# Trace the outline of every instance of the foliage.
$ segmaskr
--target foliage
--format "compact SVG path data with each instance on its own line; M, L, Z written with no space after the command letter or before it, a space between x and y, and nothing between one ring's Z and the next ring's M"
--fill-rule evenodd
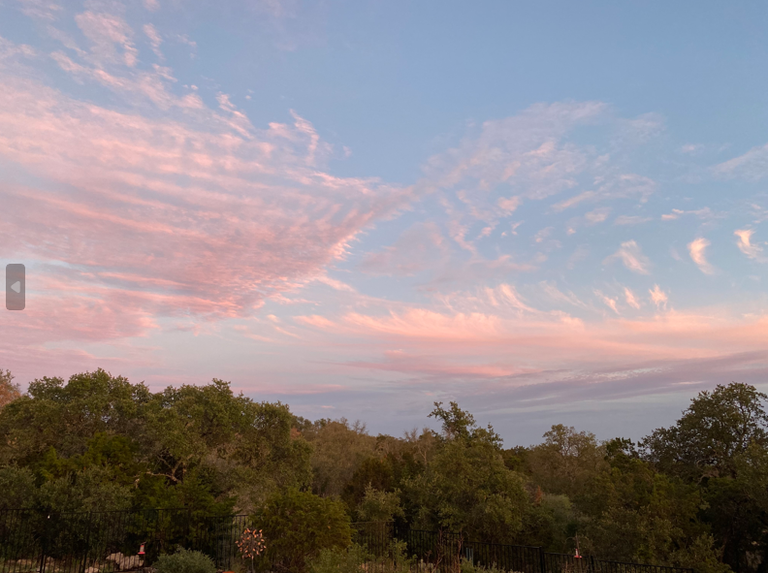
M489 424L487 428L481 428L477 427L474 417L468 412L461 410L456 402L450 402L450 410L445 410L442 406L442 402L434 402L434 409L428 416L441 420L444 439L450 441L460 439L467 440L484 441L496 446L501 446L501 438L493 429Z
M364 497L357 510L357 516L360 521L383 522L390 522L396 517L404 517L404 513L400 503L400 491L388 492L374 489L370 484L365 491Z
M364 573L363 564L371 560L373 558L364 548L356 544L354 544L345 549L333 548L322 549L316 557L308 559L307 566L308 573Z
M157 573L216 573L216 567L212 560L200 551L190 551L180 547L176 552L177 553L161 555L154 565Z
M0 467L0 490L3 494L0 498L0 510L11 509L28 509L34 506L37 495L37 491L35 485L33 472L27 468L22 468L15 466Z
M349 519L342 502L332 499L320 497L310 492L304 492L291 488L284 492L278 493L272 496L261 511L257 512L254 518L257 527L264 532L265 537L271 540L265 555L276 571L300 572L305 570L307 559L314 559L324 549L343 549L351 545L352 532Z
M359 423L351 424L343 419L338 421L322 420L304 432L313 448L311 460L313 474L312 489L316 494L325 496L340 495L362 463L373 455L376 443L376 439L366 433L365 426Z
M768 447L768 415L762 407L768 396L745 384L733 383L726 386L719 385L713 392L702 391L673 427L657 429L642 443L647 453L646 457L666 473L675 474L696 481L711 477L735 477L737 469L735 461L737 456L745 454L752 443L764 448Z
M486 567L486 566L477 565L466 559L462 559L460 566L460 573L507 573L506 570L502 569L498 567L494 564Z
M407 556L405 543L400 541L393 541L389 546L385 555L376 558L363 546L354 544L345 549L325 549L315 558L308 561L308 573L362 573L366 571L374 571L378 573L410 573L415 570L415 561Z
M524 519L524 528L516 541L523 545L543 547L546 551L561 553L565 551L568 540L574 536L579 524L576 511L570 499L564 495L546 494L539 487L534 495L534 503L529 507Z
M4 371L0 368L0 409L19 397L21 396L20 392L19 385L13 383L13 376L9 370Z
M87 511L111 511L129 509L131 501L131 489L109 481L107 472L101 468L92 467L47 481L39 488L37 498L37 506L48 511L64 512Z
M294 418L283 404L257 403L241 395L235 397L227 383L217 379L205 386L183 386L152 394L144 384L131 384L127 379L98 370L72 376L66 384L62 378L44 378L32 381L27 394L16 399L0 410L0 467L16 467L33 472L36 487L35 500L24 502L58 508L117 507L124 507L126 495L132 508L190 507L201 512L220 514L252 510L274 492L287 487L304 487L311 482L310 445L291 431Z
M351 544L350 518L369 521L393 521L416 528L451 530L480 541L542 546L553 552L570 552L577 534L582 551L602 558L695 568L698 573L762 573L768 560L768 416L764 408L767 397L750 385L734 383L698 394L674 425L656 430L638 443L619 437L602 442L589 432L554 424L538 446L504 448L492 426L482 427L454 401L446 408L438 401L429 416L440 422L442 431L414 430L401 437L369 435L363 424L337 420L308 421L293 415L285 404L258 402L232 392L229 383L215 379L209 385L170 387L158 392L102 370L77 374L67 380L45 377L31 382L25 395L20 395L9 372L0 370L0 509L27 508L66 512L185 507L197 514L251 513L270 542L255 567L284 571L355 569L363 554ZM402 549L393 548L380 565L387 570L406 567Z
M768 517L768 506L765 502L765 488L768 484L768 418L764 406L767 396L747 384L732 383L726 386L719 385L713 392L704 391L698 395L674 426L656 430L642 442L644 456L660 472L676 476L697 486L705 505L700 513L705 523L709 524L714 537L714 546L721 548L723 560L738 570L751 570L750 561L768 560L768 539L764 532Z
M534 480L547 493L566 495L578 505L587 506L600 501L592 499L591 493L599 491L600 487L593 487L608 470L608 465L605 460L605 449L598 444L594 435L587 432L578 432L573 428L557 424L544 434L544 443L531 449L527 457L527 465Z
M491 542L510 542L521 530L528 500L523 477L505 466L498 437L489 426L488 430L475 428L473 419L453 404L450 412L443 411L437 402L435 414L445 418L444 441L423 473L405 483L405 492L411 505L416 508L417 525L426 529L447 529Z

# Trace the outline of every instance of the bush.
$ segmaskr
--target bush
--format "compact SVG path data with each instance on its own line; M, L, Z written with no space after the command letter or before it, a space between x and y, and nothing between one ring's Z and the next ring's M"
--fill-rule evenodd
M470 561L466 559L461 559L461 573L506 573L505 569L498 568L495 564L488 566L475 565Z
M363 573L362 564L370 560L372 558L361 545L354 544L345 550L336 548L322 550L316 558L307 560L307 568L310 573Z
M385 573L411 573L417 570L415 561L407 557L405 542L393 540L386 551L386 555L376 558L370 553L365 546L354 544L345 550L336 548L322 550L316 558L307 560L307 568L310 573L362 573L366 572Z
M414 569L416 565L415 560L407 556L407 546L404 541L392 540L388 548L387 555L375 561L375 570L390 573L408 573Z
M176 553L161 555L154 566L158 573L216 573L216 567L213 561L206 555L198 551L189 551L183 548L179 548Z
M275 494L267 503L261 512L254 517L255 528L262 530L267 541L266 560L276 572L305 573L308 560L316 559L323 549L345 549L351 545L351 529L349 517L342 502L326 498L322 498L309 492L302 492L290 488L287 492Z

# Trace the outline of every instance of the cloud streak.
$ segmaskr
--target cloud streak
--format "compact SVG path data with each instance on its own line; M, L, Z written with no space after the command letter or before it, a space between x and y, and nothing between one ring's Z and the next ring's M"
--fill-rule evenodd
M642 252L640 247L635 240L623 242L620 247L615 253L604 260L602 264L609 264L616 260L620 260L628 270L638 274L649 274L650 260Z
M410 192L370 179L334 177L316 166L326 148L308 122L296 115L294 124L272 123L268 129L256 130L225 96L220 97L221 110L198 108L174 118L146 117L134 111L119 111L76 100L39 82L16 75L0 67L0 156L47 180L41 188L6 183L0 191L4 205L0 243L6 251L28 259L57 262L56 271L89 289L96 285L123 295L123 304L157 313L228 317L247 315L269 298L323 273L324 266L343 257L355 236L376 220L390 216L409 202ZM120 59L124 68L131 68L130 33L119 20L86 13L77 21L104 52L101 57ZM128 75L122 79L141 92L141 80ZM105 47L112 42L124 47L123 54L111 53Z
M757 244L751 243L751 238L754 233L754 231L750 229L734 230L734 235L738 237L738 241L737 245L741 252L751 259L763 262L766 260L763 254L763 247Z
M707 239L702 238L698 238L688 244L689 254L691 258L701 271L705 274L712 275L715 271L714 267L709 262L706 257L706 250L710 243Z

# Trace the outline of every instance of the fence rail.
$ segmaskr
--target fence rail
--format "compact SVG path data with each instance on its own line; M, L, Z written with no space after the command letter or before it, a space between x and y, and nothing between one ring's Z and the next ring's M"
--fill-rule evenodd
M219 571L231 569L240 560L236 542L251 522L246 515L212 516L185 509L46 514L31 510L0 510L0 573L105 573L151 566L162 553L169 553L180 547L202 551L213 559ZM396 540L404 543L408 557L415 557L420 564L419 569L439 572L453 570L462 558L478 566L493 567L516 573L695 573L691 569L601 560L596 558L544 552L541 547L519 546L472 541L459 534L395 527L392 523L369 522L353 524L353 541L365 546L372 557L380 563L392 557L392 542ZM139 548L143 546L144 554L139 556Z
M580 557L570 554L562 554L545 552L542 547L501 544L471 541L456 533L437 532L395 528L394 534L397 538L406 542L408 554L429 563L436 564L438 569L451 568L459 559L465 559L478 566L493 567L519 573L694 573L694 569L602 560L591 556Z
M250 522L248 516L218 516L202 515L187 509L175 510L158 510L46 514L31 510L0 510L0 573L94 573L101 571L134 569L154 563L161 553L173 552L179 546L204 552L212 558L219 569L228 569L237 555L236 541ZM138 555L143 544L145 555Z

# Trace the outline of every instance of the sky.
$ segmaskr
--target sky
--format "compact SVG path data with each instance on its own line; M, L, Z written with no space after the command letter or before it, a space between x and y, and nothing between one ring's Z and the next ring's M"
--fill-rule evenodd
M11 369L22 388L39 376L68 376L100 367L157 389L222 379L254 400L282 401L304 418L361 419L372 433L400 434L416 427L437 427L427 416L436 401L456 401L483 425L491 423L509 446L535 444L552 424L563 423L605 439L620 436L638 439L659 427L671 425L697 393L736 380L766 389L768 366L768 188L768 4L761 2L571 2L347 0L0 0L0 264L26 264L26 310L0 312L0 368Z

